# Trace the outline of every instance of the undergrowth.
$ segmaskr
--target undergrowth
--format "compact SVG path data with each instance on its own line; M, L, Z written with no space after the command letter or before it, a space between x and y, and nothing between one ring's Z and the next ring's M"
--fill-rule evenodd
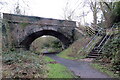
M3 78L44 78L46 77L45 73L46 75L45 63L43 59L43 56L39 55L39 56L29 51L22 51L18 52L14 51L11 51L7 52L3 52L2 55L2 60L3 66L2 70L3 68L2 72L3 70L2 74Z
M114 71L112 69L110 64L105 64L95 63L91 63L91 67L92 66L97 69L101 72L105 73L110 76L114 78L119 78L119 75L114 73Z

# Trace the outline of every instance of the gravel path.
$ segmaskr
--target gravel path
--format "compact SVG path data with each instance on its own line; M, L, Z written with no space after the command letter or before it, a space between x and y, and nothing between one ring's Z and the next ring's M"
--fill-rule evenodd
M110 77L103 73L102 73L95 69L90 66L89 62L83 61L75 61L62 58L59 57L54 54L45 54L48 56L53 59L57 62L62 64L68 68L70 70L77 76L80 76L82 78L110 78Z

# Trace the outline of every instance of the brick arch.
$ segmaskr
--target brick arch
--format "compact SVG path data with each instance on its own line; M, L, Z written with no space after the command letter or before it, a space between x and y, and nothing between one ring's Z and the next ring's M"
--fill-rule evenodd
M57 19L45 18L34 16L30 16L20 15L10 14L4 13L3 16L4 19L7 20L9 27L10 31L9 29L10 38L9 36L10 39L12 36L12 41L11 39L10 43L13 44L13 47L18 48L24 48L29 49L30 45L35 39L44 35L50 35L55 37L59 39L64 45L64 46L68 46L69 45L73 42L74 42L76 38L77 40L79 36L78 35L76 36L75 30L76 26L76 22L75 21L61 20ZM9 44L9 42L7 43Z
M23 47L27 50L29 50L31 43L36 39L44 35L49 35L57 38L61 41L64 46L64 48L67 48L71 42L71 40L63 34L55 30L51 30L47 29L49 30L44 29L43 30L37 31L30 34L23 39L20 43L20 45L25 46Z

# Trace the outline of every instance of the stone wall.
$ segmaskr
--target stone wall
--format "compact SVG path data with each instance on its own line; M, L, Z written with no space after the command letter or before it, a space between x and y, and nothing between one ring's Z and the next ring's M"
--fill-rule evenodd
M74 30L76 26L76 22L72 21L62 20L47 18L44 18L32 16L26 16L22 15L8 14L4 13L3 15L4 21L5 19L7 23L8 21L9 27L9 35L10 33L12 40L12 44L13 42L15 46L19 46L20 43L28 36L34 33L45 30L52 30L58 32L62 34L70 40L70 42L73 42L74 38Z

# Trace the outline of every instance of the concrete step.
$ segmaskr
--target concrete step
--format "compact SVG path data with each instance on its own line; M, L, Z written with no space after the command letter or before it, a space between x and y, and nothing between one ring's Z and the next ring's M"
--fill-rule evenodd
M100 50L102 48L100 47L96 48L92 49L94 50Z
M85 58L95 58L101 55L101 53L92 53L88 54L89 55Z
M92 51L88 54L103 54L100 52L98 53L98 51L93 51L95 52Z
M90 52L96 52L96 53L100 50L93 50Z
M97 56L88 56L85 58L95 58L99 56Z
M102 54L90 54L87 56L100 56Z

